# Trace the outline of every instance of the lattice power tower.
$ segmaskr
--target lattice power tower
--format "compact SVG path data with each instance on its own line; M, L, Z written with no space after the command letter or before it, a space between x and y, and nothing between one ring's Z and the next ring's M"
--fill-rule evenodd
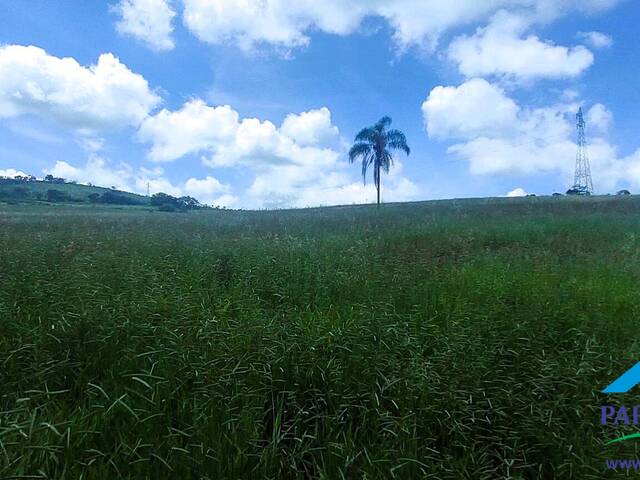
M584 118L582 108L580 108L577 115L578 145L574 183L574 185L571 190L573 190L574 194L583 195L591 195L593 192L593 186L585 131L586 124Z

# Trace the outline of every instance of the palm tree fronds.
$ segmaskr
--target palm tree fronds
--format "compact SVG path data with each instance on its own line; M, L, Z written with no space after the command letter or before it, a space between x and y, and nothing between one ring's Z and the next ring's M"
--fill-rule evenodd
M355 144L351 148L349 152L349 157L350 163L354 163L358 158L368 155L372 152L372 147L369 143L360 142Z
M375 153L371 152L363 158L362 163L362 170L363 182L365 186L366 184L366 173L369 166L374 162L375 158Z
M366 186L366 174L369 167L373 166L373 175L378 197L377 202L380 207L381 171L388 174L394 162L394 159L391 150L403 150L408 156L410 153L410 149L407 143L405 135L398 130L394 130L386 131L392 122L391 117L385 116L378 121L374 126L362 129L355 137L355 142L349 152L349 157L350 163L354 163L356 159L362 159L362 169L363 181Z
M393 157L390 152L385 150L383 157L380 163L381 168L382 168L385 173L389 173L390 168L393 164Z
M369 127L363 129L356 135L355 140L357 142L362 142L375 143L376 136L377 134L374 128Z
M410 149L407 144L406 137L401 131L397 130L392 130L387 133L387 144L390 149L402 150L408 155L410 155Z
M384 131L392 122L391 118L387 116L384 116L378 121L374 127L375 130L381 132L379 131Z

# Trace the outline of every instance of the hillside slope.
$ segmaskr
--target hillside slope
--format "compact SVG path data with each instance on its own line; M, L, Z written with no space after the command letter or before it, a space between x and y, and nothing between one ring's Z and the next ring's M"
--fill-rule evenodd
M0 200L9 203L25 203L38 202L61 203L103 203L127 205L150 205L150 197L148 197L114 189L70 183L57 183L38 180L30 181L7 179L0 179Z

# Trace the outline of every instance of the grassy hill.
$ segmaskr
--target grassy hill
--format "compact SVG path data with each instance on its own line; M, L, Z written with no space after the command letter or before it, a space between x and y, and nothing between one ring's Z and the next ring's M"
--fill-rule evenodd
M117 204L138 205L150 205L150 197L135 194L108 188L69 183L56 183L41 181L22 181L6 179L0 179L0 201L13 203L36 202L63 203L98 203L91 200L90 196L95 195L99 197L110 196L114 201L109 203ZM58 194L49 194L50 191L61 192Z
M129 209L50 208L39 204L0 207L0 478L182 478L375 479L398 478L476 479L519 478L597 479L605 477L605 458L637 458L636 442L605 443L635 429L631 426L599 426L600 405L623 402L599 392L639 359L640 197L469 199L465 200L369 206L262 212L201 210L185 215Z

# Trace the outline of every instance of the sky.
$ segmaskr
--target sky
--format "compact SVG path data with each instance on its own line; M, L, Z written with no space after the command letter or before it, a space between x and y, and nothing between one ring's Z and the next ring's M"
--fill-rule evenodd
M575 114L584 108L595 193L614 193L620 189L640 190L640 48L636 45L640 10L633 0L335 0L116 0L105 2L31 0L27 2L0 0L0 176L53 174L71 180L136 192L194 196L208 205L250 209L301 207L375 202L375 190L370 174L364 184L359 165L348 164L348 150L359 130L388 115L407 138L412 154L397 153L393 169L383 178L382 197L385 202L467 197L541 195L565 191L572 186L576 152Z

